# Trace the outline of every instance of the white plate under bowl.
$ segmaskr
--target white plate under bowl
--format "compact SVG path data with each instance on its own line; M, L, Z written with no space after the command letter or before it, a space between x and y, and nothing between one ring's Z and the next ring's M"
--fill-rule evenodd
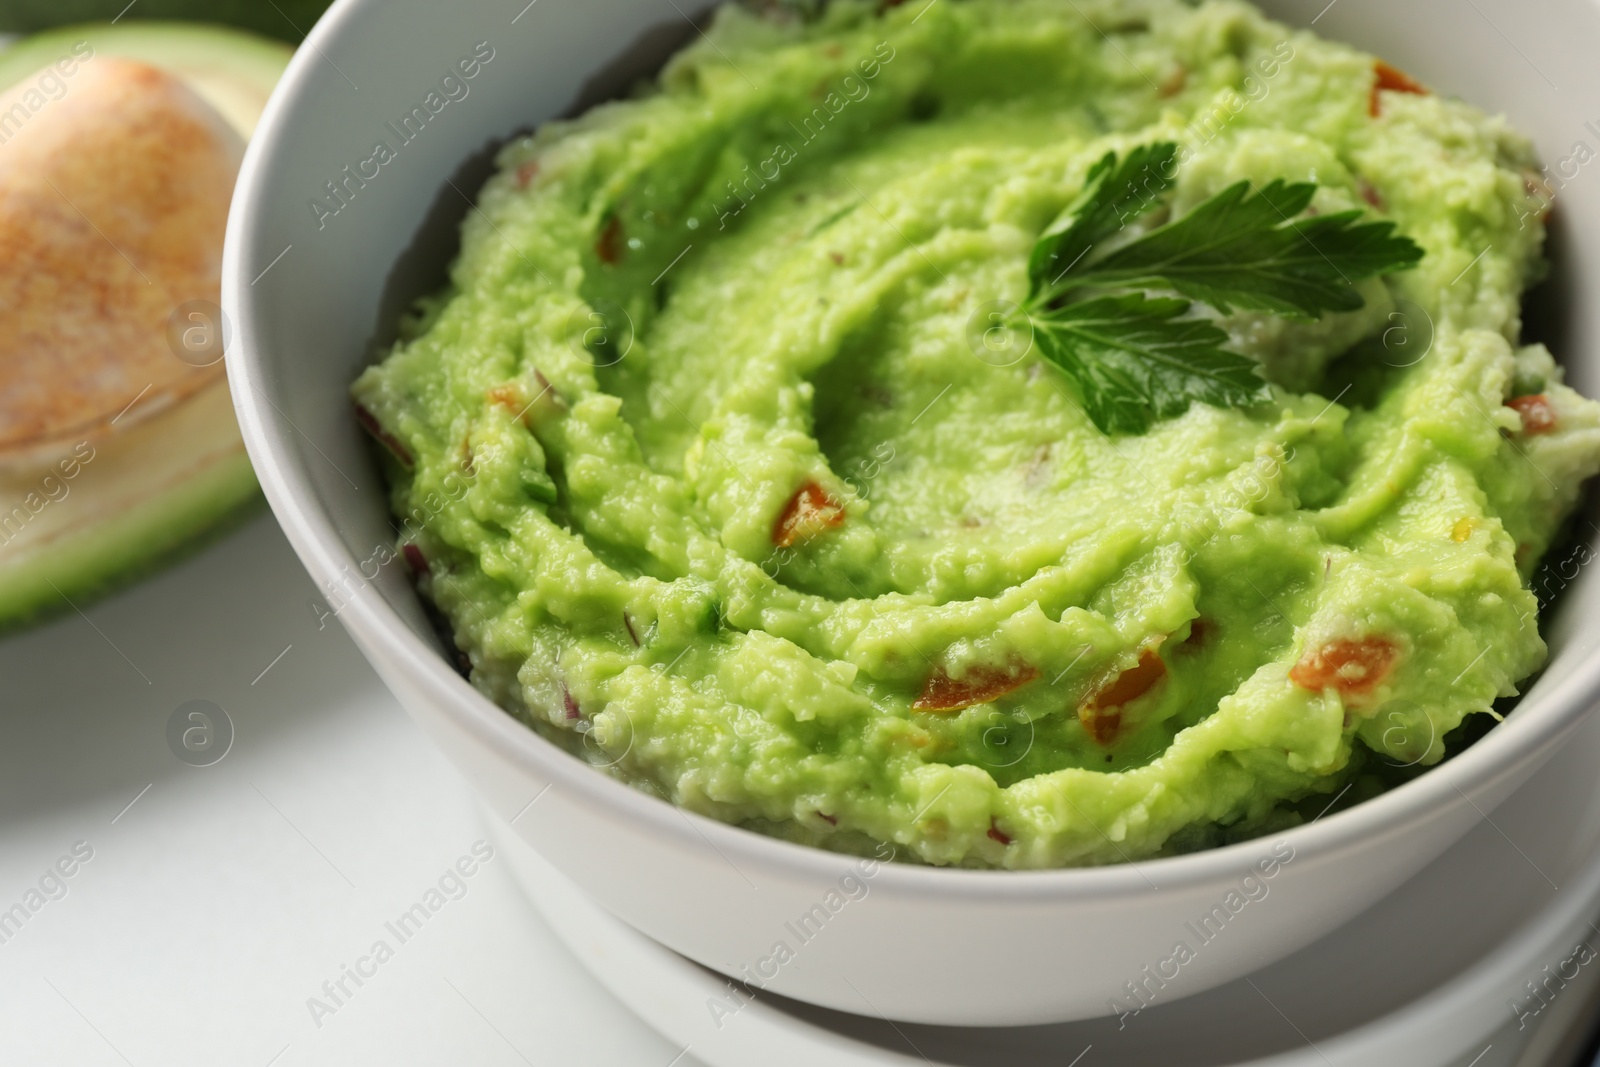
M615 93L696 31L686 20L705 0L454 0L449 4L337 0L290 64L249 147L230 216L222 292L235 337L226 357L243 433L264 491L302 560L389 687L476 787L483 802L604 908L655 939L731 975L762 963L782 928L836 893L854 863L672 808L586 766L506 714L463 680L443 655L401 564L390 562L394 533L381 479L349 405L348 386L412 298L442 285L456 227L487 171L488 151L518 129ZM1272 840L1096 870L991 873L884 864L871 879L871 896L814 941L772 976L773 988L813 1003L936 1024L1013 1025L1089 1017L1169 953L1188 923L1233 893L1272 849L1294 858L1278 867L1267 902L1256 903L1181 969L1182 991L1210 989L1281 959L1339 926L1424 867L1562 746L1600 692L1600 569L1585 568L1546 623L1553 658L1514 713L1474 747L1411 783ZM1600 100L1600 10L1592 0L1543 0L1534 19L1520 0L1275 0L1272 11L1376 50L1436 88L1506 112L1558 165L1594 117L1586 101ZM1591 171L1561 188L1554 291L1567 305L1538 319L1567 329L1551 339L1579 389L1600 395L1600 305L1581 296L1600 287L1600 244L1570 238L1600 232L1600 182ZM343 179L452 70L478 69L470 88L392 155L379 178ZM1464 959L1448 940L1426 947L1435 973ZM336 219L308 205L336 184L348 179Z
M599 980L650 1024L709 1067L857 1067L926 1064L990 1067L1142 1067L1179 1063L1189 1067L1408 1067L1556 1063L1527 1046L1543 1026L1559 1029L1579 1014L1599 983L1600 843L1600 716L1591 716L1558 757L1451 849L1392 894L1338 930L1277 964L1210 991L1150 1007L1136 1015L1046 1026L971 1029L895 1023L873 1017L867 1004L854 1016L762 993L735 1010L726 979L659 945L604 911L492 814L486 816L514 874L567 946ZM848 907L815 936L851 938ZM1271 894L1241 911L1233 922L1250 922L1252 908L1272 908ZM1557 1035L1546 1032L1540 1044L1550 1047Z

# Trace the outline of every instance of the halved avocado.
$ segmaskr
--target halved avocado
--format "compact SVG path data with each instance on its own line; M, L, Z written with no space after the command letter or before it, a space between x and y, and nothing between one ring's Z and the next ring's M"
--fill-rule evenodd
M147 23L95 23L61 27L19 41L0 51L0 92L14 86L65 56L72 56L74 46L86 41L95 54L143 62L177 76L233 125L245 139L252 134L266 102L293 53L289 46L244 32L207 25L151 22Z
M215 305L223 220L239 155L292 51L288 47L223 28L147 24L71 26L21 42L0 55L0 121L19 100L29 112L13 122L0 161L0 301L14 304L0 323L0 628L8 628L108 590L227 525L260 498L220 367L178 351L188 301Z
M299 42L328 6L328 0L141 0L135 4L125 0L6 0L0 7L0 33L35 33L61 25L117 18L120 25L131 20L193 20L227 25L292 42Z

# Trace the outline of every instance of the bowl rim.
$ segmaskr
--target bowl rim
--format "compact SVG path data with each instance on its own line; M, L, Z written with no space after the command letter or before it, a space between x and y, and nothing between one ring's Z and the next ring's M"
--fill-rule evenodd
M1098 866L1041 869L963 868L879 861L873 886L911 898L964 897L1017 901L1126 900L1231 882L1249 873L1267 843L1286 842L1294 854L1330 858L1409 831L1464 802L1488 819L1476 799L1532 762L1544 760L1592 707L1600 686L1600 656L1595 654L1555 681L1532 702L1526 697L1482 739L1445 763L1351 808L1275 834L1195 852ZM234 325L234 340L225 357L243 440L271 509L305 567L319 584L358 564L317 499L286 419L272 419L257 396L271 404L270 353L256 324L263 319L247 269L267 248L260 227L269 171L297 108L308 102L308 72L335 40L352 34L379 0L337 0L299 47L272 95L243 159L228 219L222 276L223 307ZM644 825L652 835L697 850L729 851L764 869L812 882L832 882L862 857L786 841L706 816L636 790L563 750L471 686L383 597L365 586L339 611L339 618L370 657L375 651L395 676L414 689L453 726L533 778L583 797L605 816Z

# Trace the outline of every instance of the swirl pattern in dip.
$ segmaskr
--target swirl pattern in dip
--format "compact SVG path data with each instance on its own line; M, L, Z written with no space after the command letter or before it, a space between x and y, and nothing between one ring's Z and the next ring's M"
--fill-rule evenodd
M1520 294L1541 274L1544 200L1530 146L1501 120L1427 91L1368 55L1273 23L1232 0L953 0L888 8L841 0L808 25L728 10L644 92L511 144L468 218L448 290L424 302L395 350L354 385L364 419L387 446L403 549L486 694L610 773L683 807L804 842L853 851L888 841L927 863L1026 868L1114 862L1204 846L1299 820L1441 758L1545 660L1530 576L1600 462L1600 407L1569 390L1546 349L1521 343ZM1083 415L1072 384L990 316L1025 297L1029 250L1104 154L1162 139L1181 145L1173 214L1237 181L1316 181L1315 211L1361 208L1393 221L1427 253L1417 269L1364 283L1365 308L1307 323L1239 312L1220 322L1275 386L1270 404L1225 411L1202 403L1138 436L1105 436Z

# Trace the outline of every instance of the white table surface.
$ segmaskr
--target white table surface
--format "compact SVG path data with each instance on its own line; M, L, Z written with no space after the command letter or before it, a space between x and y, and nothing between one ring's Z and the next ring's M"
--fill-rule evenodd
M650 1029L587 974L513 884L503 855L484 862L403 944L389 927L486 835L467 785L399 708L334 619L319 619L316 592L269 515L261 514L226 539L149 581L0 643L0 1065L255 1067L570 1064L592 1067L695 1067L695 1059ZM226 755L209 767L185 764L168 745L168 721L179 706L198 699L224 708L235 734ZM357 987L348 977L338 1004L322 989L381 941L394 953ZM93 853L50 899L27 894L73 846ZM1529 1033L1507 1027L1474 1067L1521 1064ZM8 908L43 901L14 934L5 937ZM334 1009L313 1014L311 997Z
M319 630L313 587L270 517L262 513L223 541L148 582L0 642L0 912L26 900L46 870L81 841L94 853L0 948L0 1065L251 1067L570 1064L666 1067L678 1053L592 980L556 940L511 881L501 857L488 861L404 944L385 928L485 836L466 784L414 727L334 619ZM211 767L188 766L168 748L167 721L177 706L198 698L223 707L236 729L231 750ZM307 1001L382 938L395 952L334 1011L315 1021Z

